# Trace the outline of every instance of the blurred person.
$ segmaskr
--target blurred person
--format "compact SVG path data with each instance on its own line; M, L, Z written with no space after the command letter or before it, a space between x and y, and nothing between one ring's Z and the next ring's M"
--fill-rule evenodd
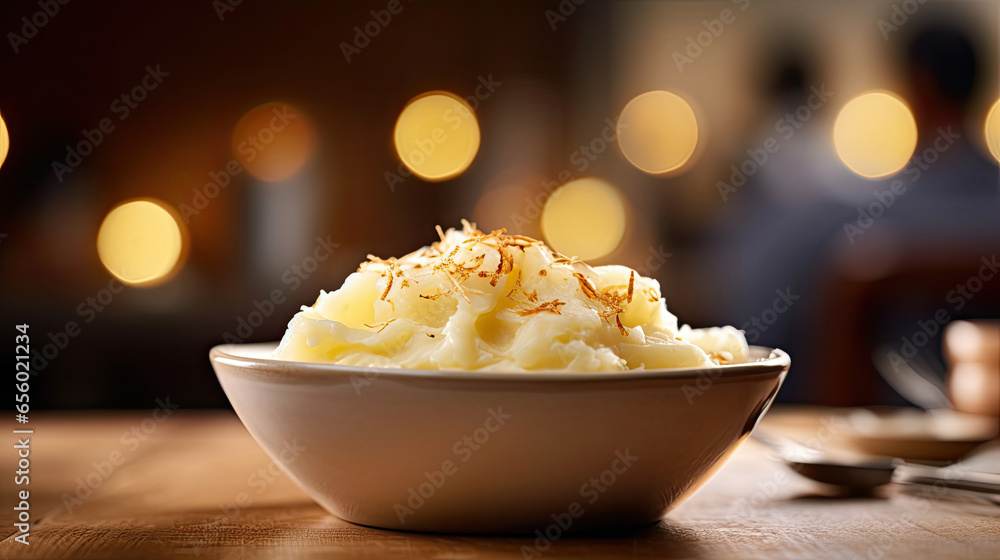
M829 104L830 118L802 124L791 137L777 136L779 146L736 191L730 191L712 238L705 240L708 276L728 279L727 305L719 307L742 319L749 341L788 349L796 364L781 395L784 400L844 404L905 403L876 376L871 357L877 347L913 359L918 370L937 370L940 328L934 312L945 307L949 318L997 315L996 299L986 295L960 304L948 302L953 287L977 271L983 251L1000 240L996 165L971 146L978 129L967 130L965 122L982 123L981 119L967 119L981 68L977 51L966 31L926 10L927 23L911 22L910 35L901 35L901 62L910 88L907 94L917 122L919 140L912 160L900 173L878 180L860 179L837 161L827 125L845 99ZM802 49L786 48L765 89L774 107L763 119L763 133L742 157L757 155L777 127L775 119L808 102L816 83L815 66ZM867 220L860 215L873 204L881 206L878 218ZM902 181L902 194L887 194L896 181ZM921 328L916 353L912 339Z
M924 375L937 376L943 372L940 335L946 322L957 318L1000 317L1000 277L991 290L988 283L995 277L990 264L1000 242L1000 194L996 162L975 145L982 135L984 115L974 113L974 100L983 78L983 57L972 36L952 11L928 5L899 38L899 57L908 81L907 98L915 115L919 141L908 167L888 181L901 180L907 189L887 203L885 214L870 230L870 242L883 255L882 273L862 288L850 309L868 326L869 352L890 353ZM859 258L844 250L846 266ZM973 289L981 283L988 287L981 292L964 287L968 282Z
M747 147L733 157L733 163L716 186L724 202L715 224L704 239L705 271L699 277L719 278L726 283L712 292L723 295L717 309L725 310L729 320L745 331L751 344L780 347L790 352L796 362L795 372L787 378L779 398L792 402L808 399L810 363L806 333L810 316L807 310L823 268L823 247L851 214L849 205L838 192L845 182L857 180L831 157L832 146L822 112L834 112L837 100L824 83L814 55L800 41L780 44L760 60L765 61L759 94L765 105L757 131L747 141Z

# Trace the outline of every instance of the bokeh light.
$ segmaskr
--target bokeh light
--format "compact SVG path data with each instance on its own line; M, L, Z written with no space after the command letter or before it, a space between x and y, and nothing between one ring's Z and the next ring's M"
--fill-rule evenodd
M837 154L846 166L859 175L868 178L878 178L893 174L901 170L911 158L917 143L917 129L913 115L905 103L893 94L875 91L862 94L849 101L839 112L834 127L833 139Z
M314 128L307 115L297 108L281 102L269 102L253 108L243 115L235 126L231 140L231 147L234 155L247 171L260 180L272 182L285 180L299 171L313 153L316 142Z
M477 154L480 143L480 128L473 110L465 101L448 92L429 92L410 101L398 116L394 131L394 143L399 158L409 170L421 178L431 181L443 181L459 175L469 167Z
M9 134L5 122L0 114L0 166L2 166L5 160L9 150Z
M997 100L987 114L985 125L985 137L988 148L995 159L1000 163L1000 100Z
M552 248L561 253L587 260L599 259L613 252L624 237L626 216L625 207L621 194L611 185L600 179L589 177L568 182L553 193L546 202L542 211L541 226L544 237Z
M617 123L617 132L620 149L627 160L640 170L652 174L670 173L684 166L695 152L698 140L698 125L694 112L688 103L678 95L665 91L651 91L637 96L624 106Z
M126 201L111 210L103 220L97 236L97 247L100 260L109 272L124 283L137 286L153 286L168 280L178 271L185 251L184 234L175 211L164 203L151 199Z

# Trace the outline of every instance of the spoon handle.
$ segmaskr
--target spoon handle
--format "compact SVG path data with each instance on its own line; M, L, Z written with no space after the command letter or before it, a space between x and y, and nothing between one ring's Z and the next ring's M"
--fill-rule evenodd
M903 463L898 466L893 478L894 482L906 484L916 484L933 486L937 488L963 490L1000 495L1000 474L961 470L950 467L937 467L908 463Z

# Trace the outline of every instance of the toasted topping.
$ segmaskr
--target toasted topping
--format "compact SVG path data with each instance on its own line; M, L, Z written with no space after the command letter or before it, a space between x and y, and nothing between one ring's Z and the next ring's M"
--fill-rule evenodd
M610 324L610 317L615 316L621 333L628 337L628 332L621 324L617 316L626 310L621 306L626 296L618 293L612 288L605 289L604 291L598 291L582 273L573 273L579 282L581 291L590 301L594 303L599 315Z
M435 300L443 296L451 294L451 291L441 292L439 289L436 293L427 295L423 294L419 294L420 298L431 300Z
M679 325L661 298L659 284L629 268L615 265L591 267L578 258L554 252L544 242L500 229L485 233L464 220L461 229L437 229L438 240L402 257L384 259L371 255L335 292L322 292L314 305L296 315L275 355L280 358L379 367L516 371L618 371L637 368L696 367L745 362L750 351L741 332L731 327L695 330Z
M397 319L395 317L384 322L373 325L365 324L366 327L370 328L374 328L378 327L376 333L380 333L391 323Z
M557 299L544 302L532 308L522 309L517 310L516 313L522 317L538 313L547 312L551 312L555 314L561 314L559 307L566 304Z

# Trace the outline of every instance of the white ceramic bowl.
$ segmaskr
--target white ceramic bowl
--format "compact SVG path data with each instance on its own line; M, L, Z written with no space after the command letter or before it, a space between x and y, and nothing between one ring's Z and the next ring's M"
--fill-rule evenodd
M337 517L359 524L411 531L497 533L544 531L555 523L559 531L641 525L656 522L700 486L750 432L771 403L790 365L789 356L780 350L751 347L752 363L717 367L602 373L499 373L361 368L270 359L273 344L219 345L209 353L213 367L233 407L253 437L304 491Z

